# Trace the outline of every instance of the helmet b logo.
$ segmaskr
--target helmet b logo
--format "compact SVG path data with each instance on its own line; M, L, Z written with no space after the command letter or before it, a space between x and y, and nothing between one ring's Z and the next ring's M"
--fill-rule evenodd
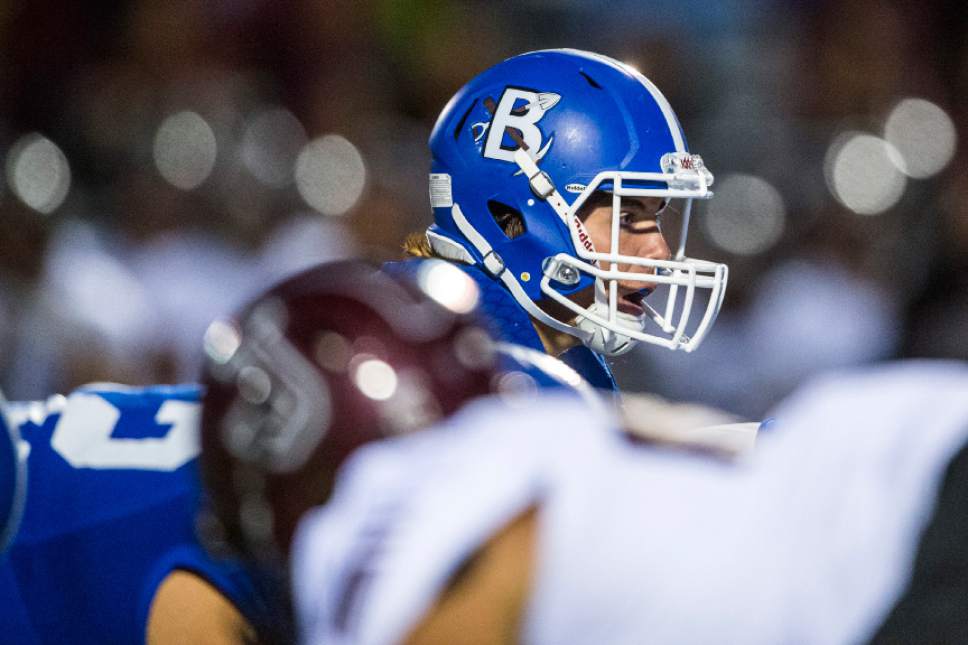
M553 140L553 136L542 146L542 135L536 124L551 109L560 101L560 95L548 92L541 93L517 88L507 87L493 112L483 155L485 157L514 163L514 153L518 147L517 142L509 146L504 143L507 130L518 133L526 148L537 162L546 154Z

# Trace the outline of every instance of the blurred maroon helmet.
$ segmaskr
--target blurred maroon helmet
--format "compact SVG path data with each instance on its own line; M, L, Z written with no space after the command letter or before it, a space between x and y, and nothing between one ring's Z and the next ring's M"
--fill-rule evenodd
M467 315L476 307L477 286L460 271L444 262L424 262L412 284L398 282L368 264L354 261L317 266L272 288L230 320L217 320L206 331L201 466L220 540L247 557L265 561L284 556L301 513L327 500L337 468L363 443L419 429L451 414L472 398L488 393L493 379L493 354L490 339Z

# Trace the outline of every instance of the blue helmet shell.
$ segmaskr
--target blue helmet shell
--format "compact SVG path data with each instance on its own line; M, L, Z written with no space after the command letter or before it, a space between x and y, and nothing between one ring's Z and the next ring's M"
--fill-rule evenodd
M491 127L499 117L493 111L500 106L538 129L538 167L546 173L569 204L596 175L605 170L663 173L660 159L669 152L688 152L680 124L663 96L645 77L626 65L601 55L574 50L548 50L528 53L505 60L472 79L451 100L439 116L429 141L432 157L432 172L450 175L453 204L457 204L470 224L483 236L533 301L541 300L540 280L545 259L563 252L574 256L576 252L567 226L548 204L535 196L526 177L512 160L494 157L495 150L514 151L520 140L507 126L502 133ZM454 222L450 206L432 202L435 223L430 230L460 243L478 263L483 259ZM520 212L527 231L509 240L488 209L491 200ZM591 286L595 279L584 274L576 285L552 284L565 296ZM546 107L538 108L534 102L511 95L541 96Z

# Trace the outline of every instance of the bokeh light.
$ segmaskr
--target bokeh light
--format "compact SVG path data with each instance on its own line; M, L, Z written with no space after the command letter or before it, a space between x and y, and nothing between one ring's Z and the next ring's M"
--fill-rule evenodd
M208 327L203 338L203 346L208 356L218 364L224 364L231 360L241 345L241 335L232 323L224 320L215 320Z
M272 379L265 370L260 367L252 365L246 365L240 370L236 380L237 385L240 395L248 402L254 405L261 405L267 401L272 392Z
M902 170L905 166L904 160L895 148L885 140L870 134L855 132L846 132L836 138L828 149L824 164L825 176L829 190L840 203L855 213L869 215L881 213L892 207L899 201L905 190L907 179Z
M215 136L211 127L199 114L189 111L183 111L169 116L163 121L156 134L154 141L153 154L156 167L164 179L177 188L184 190L192 190L202 184L209 176L214 166L217 155L217 145Z
M513 404L526 400L537 392L539 388L538 384L532 376L524 372L516 370L501 374L497 378L495 388L499 395L507 402Z
M455 339L454 346L455 354L460 364L469 369L479 369L493 364L494 360L495 348L494 342L485 330L475 327L461 330Z
M745 174L732 174L725 177L718 185L715 196L710 202L702 222L703 231L711 241L723 250L740 255L752 255L764 252L777 244L785 229L786 209L783 197L773 185L761 177Z
M316 342L315 356L318 363L330 372L341 373L345 370L351 359L351 345L343 336L335 332L322 332Z
M6 169L7 181L12 191L25 205L42 214L49 214L58 208L63 202L69 191L71 183L71 172L67 158L55 143L39 134L33 133L20 138L12 147L7 159Z
M342 215L351 209L361 197L366 180L366 169L363 158L356 146L340 135L330 134L312 141L303 148L296 161L295 176L298 191L309 206L326 215Z
M240 154L243 163L252 175L265 185L276 188L284 187L292 181L294 164L298 154L306 142L306 133L301 124L291 112L283 108L272 108L255 114L246 123L242 137Z
M353 380L360 391L366 396L375 400L387 400L397 391L398 379L396 372L390 365L383 361L375 358L370 358L360 362L356 367L353 373Z
M956 148L956 128L951 118L942 108L927 100L916 98L908 98L899 102L891 112L885 123L885 138L899 153L905 162L900 170L912 178L927 178L937 173L945 167L954 156Z
M422 264L417 275L417 283L424 292L439 304L454 313L465 314L474 310L479 300L479 289L476 283L462 271L450 263L443 261L430 261Z

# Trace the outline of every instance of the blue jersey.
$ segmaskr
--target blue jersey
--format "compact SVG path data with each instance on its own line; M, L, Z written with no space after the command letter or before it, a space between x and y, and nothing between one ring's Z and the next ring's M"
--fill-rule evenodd
M194 385L136 388L102 385L79 389L66 398L54 397L46 403L11 404L10 415L28 446L26 503L20 528L0 569L0 641L24 645L32 643L144 643L149 607L158 586L174 569L191 571L206 580L230 600L254 624L263 606L251 581L237 562L215 558L204 551L195 534L195 520L202 498L196 463L198 453L199 389Z
M500 282L491 278L475 266L454 262L453 264L474 280L480 290L479 308L489 333L500 342L543 353L545 349L529 316ZM594 388L615 393L618 389L610 370L603 357L581 344L568 350L557 358L571 368ZM388 262L383 265L384 270L395 276L412 277L425 259L411 258L400 262ZM559 387L563 384L558 379L532 371L536 382L543 387Z

